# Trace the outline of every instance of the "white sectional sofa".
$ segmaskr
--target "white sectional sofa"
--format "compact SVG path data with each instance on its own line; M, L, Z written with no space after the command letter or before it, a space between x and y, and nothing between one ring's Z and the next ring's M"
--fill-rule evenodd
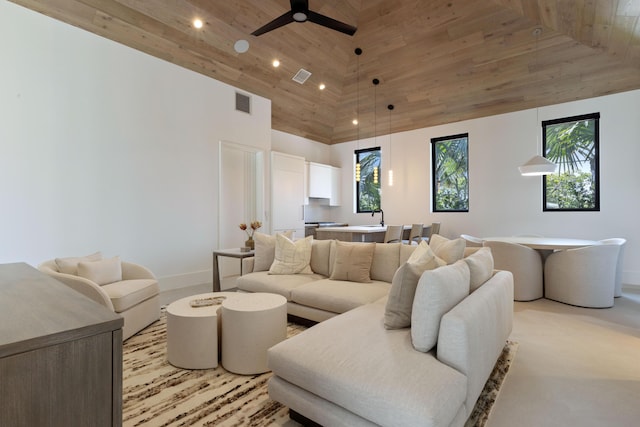
M447 260L448 265L422 272L410 300L410 326L389 329L389 310L405 290L398 292L397 283L416 247L398 244L376 244L371 265L371 282L358 282L330 279L337 254L336 243L331 241L314 241L311 259L312 274L274 275L265 271L248 273L237 280L239 289L248 292L273 292L287 297L289 314L321 322L307 330L272 347L268 353L269 365L274 374L269 383L269 397L290 407L292 419L328 426L464 426L511 332L513 315L513 275L509 272L492 270L486 273L486 265L478 267L479 258L473 255L461 261ZM491 251L484 248L482 256L486 257ZM430 344L423 346L426 337Z

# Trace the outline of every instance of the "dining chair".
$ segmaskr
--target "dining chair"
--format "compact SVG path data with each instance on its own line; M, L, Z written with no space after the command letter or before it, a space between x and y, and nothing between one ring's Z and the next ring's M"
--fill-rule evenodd
M404 229L404 225L388 225L385 232L384 243L401 242Z
M478 237L473 236L466 234L461 234L460 237L464 239L467 247L482 247L483 245L484 240Z
M435 234L439 234L440 226L441 222L432 222L430 227L429 228L428 236L427 237L423 237L422 240L429 242L432 235Z
M614 306L614 298L617 263L621 245L610 243L571 249L555 251L547 257L544 270L545 288L545 297L552 300L576 306L591 308L608 308Z
M616 273L615 286L614 297L621 297L622 293L622 276L623 268L624 252L624 248L626 243L626 239L622 238L610 238L599 241L602 244L614 244L619 245L619 252L616 265Z
M402 239L402 243L410 245L414 243L419 244L421 243L424 226L423 224L412 224L412 227L409 234L409 239L407 240Z
M512 243L496 241L484 241L483 246L490 247L494 261L494 268L498 270L506 270L512 272L514 280L514 301L531 301L544 297L543 272L543 264L541 254L536 250L523 245Z

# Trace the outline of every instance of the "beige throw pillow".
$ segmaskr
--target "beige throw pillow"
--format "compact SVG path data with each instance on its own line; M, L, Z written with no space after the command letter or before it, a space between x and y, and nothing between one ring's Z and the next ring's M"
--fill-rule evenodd
M438 234L433 234L429 241L429 245L436 255L446 261L446 263L450 265L463 258L466 245L464 239L460 238L450 240Z
M490 247L482 247L464 259L468 266L470 271L470 292L473 292L483 284L493 275L494 263Z
M312 274L310 263L313 237L309 236L304 239L298 240L294 242L282 234L277 234L276 238L275 255L273 263L269 270L269 274L279 275L294 274Z
M419 280L414 299L411 318L411 337L414 348L419 351L428 352L436 345L439 331L441 317L453 308L469 294L469 281L470 275L468 265L462 260L450 265L424 272Z
M59 272L67 274L77 275L77 267L79 262L94 261L102 260L102 256L101 252L96 252L86 256L81 257L77 257L57 258L54 260L57 266Z
M411 315L414 298L419 279L424 271L434 269L446 265L446 263L435 255L426 242L423 241L409 258L407 262L398 268L393 278L391 287L385 308L384 325L386 329L397 329L409 327L411 324Z
M370 271L376 243L352 243L336 241L336 251L334 263L330 279L333 280L340 280L356 282L371 282Z
M99 285L105 285L111 283L117 282L122 280L122 270L120 257L116 256L116 257L96 261L78 262L78 276L90 280Z
M264 271L268 271L273 263L275 255L276 239L276 235L270 235L258 232L255 232L253 237L255 250L254 257L254 265L253 272ZM283 234L290 239L292 238L292 231L288 231Z

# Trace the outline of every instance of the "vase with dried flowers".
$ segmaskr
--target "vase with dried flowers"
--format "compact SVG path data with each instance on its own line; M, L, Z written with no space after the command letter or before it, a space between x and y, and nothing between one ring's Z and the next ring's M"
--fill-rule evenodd
M246 223L241 223L238 227L242 230L247 234L248 238L245 242L245 247L249 247L251 250L255 247L253 238L255 231L261 227L262 223L259 221L252 221L248 227Z

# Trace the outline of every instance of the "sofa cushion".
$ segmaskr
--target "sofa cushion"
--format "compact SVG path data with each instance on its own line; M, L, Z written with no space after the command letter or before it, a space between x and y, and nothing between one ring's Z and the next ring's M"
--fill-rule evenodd
M255 252L254 257L254 265L253 272L262 271L268 271L273 263L275 255L276 239L276 235L270 235L258 232L254 232L254 239ZM292 238L292 233L289 231L283 233L287 238Z
M437 256L445 260L448 264L452 264L464 257L464 252L466 245L465 240L461 238L450 240L438 234L433 234L429 241L429 245Z
M294 242L282 234L276 234L276 244L274 261L269 270L270 274L282 275L295 274L313 274L310 266L311 252L313 237L309 236L303 239L298 240Z
M466 378L461 373L437 360L433 353L421 353L412 349L409 329L385 330L381 321L384 311L384 301L366 305L320 323L309 329L268 349L269 366L275 376L280 378L378 425L411 426L440 426L449 425L461 408L466 396Z
M470 275L469 268L465 262L461 260L453 264L424 272L419 280L414 299L411 318L411 336L413 345L416 350L424 352L430 351L436 344L442 316L469 295L469 287Z
M77 275L87 279L99 285L104 285L122 280L122 269L120 257L116 256L116 257L104 259L97 261L82 261L77 264Z
M389 243L387 244L376 244L375 247L370 272L371 279L383 281L391 283L396 270L397 270L400 265L399 261L400 255L400 247L404 245L400 243Z
M358 282L371 282L370 271L376 243L351 243L336 241L335 259L330 278L332 280L338 280Z
M330 276L330 255L332 240L313 240L310 265L313 272L328 277Z
M102 259L102 255L101 252L96 252L87 256L77 257L56 258L54 260L58 270L58 272L68 274L77 275L77 266L79 262L98 261Z
M236 278L236 285L238 289L247 292L262 292L279 294L285 297L289 302L291 299L291 291L299 286L325 278L324 276L318 274L302 275L271 275L266 271L250 273Z
M388 283L380 281L374 281L365 284L347 281L343 281L324 279L308 283L291 290L291 301L306 306L308 306L335 313L342 313L352 309L378 300L388 294L390 285Z
M490 247L482 247L467 257L463 258L470 270L470 292L473 292L489 279L493 275L494 263Z
M131 280L124 280L119 282L111 283L101 287L108 295L114 307L115 312L120 313L150 298L159 294L159 288L157 280L153 279L135 279Z
M384 319L384 324L387 329L405 328L411 326L411 314L415 293L419 279L424 271L440 267L446 264L444 261L437 257L424 241L414 252L407 262L398 268L393 278L390 292L386 305Z

